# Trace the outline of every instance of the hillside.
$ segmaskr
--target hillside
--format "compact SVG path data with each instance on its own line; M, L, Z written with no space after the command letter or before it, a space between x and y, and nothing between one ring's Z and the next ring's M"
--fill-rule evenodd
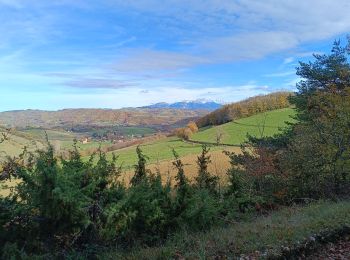
M0 113L0 125L15 127L27 127L60 128L70 129L79 126L99 126L101 127L119 125L128 126L155 126L162 127L176 125L178 121L189 120L193 120L205 115L208 112L204 110L196 110L164 109L151 109L132 108L128 109L67 109L55 111L29 110L9 111Z
M289 108L280 109L271 111L240 119L218 126L204 128L197 133L193 135L191 139L195 141L217 143L217 137L221 135L220 143L225 144L239 145L246 140L247 134L258 137L265 136L271 136L279 132L280 128L286 126L285 121L293 122L291 116L295 115L294 109Z
M28 136L22 133L14 132L12 131L8 136L8 140L2 143L0 143L0 161L6 157L7 156L16 156L20 154L23 150L25 146L26 147L28 151L34 151L38 149L43 148L43 143L39 140L31 138Z
M293 121L289 117L295 113L293 109L287 108L268 112L242 119L219 126L202 129L192 137L192 140L199 141L216 143L216 135L218 131L224 134L221 141L222 144L230 144L239 145L246 140L247 133L257 136L260 134L259 129L266 116L265 125L264 136L271 136L279 131L279 128L285 126L285 121ZM169 137L153 142L141 145L141 147L144 152L149 158L149 163L155 163L159 161L173 160L172 148L173 148L182 156L193 154L198 154L201 150L201 144L195 144L184 142L178 138L174 137ZM122 163L125 168L129 168L136 163L137 157L135 152L136 146L133 146L114 151L119 156L118 159L119 163ZM210 148L212 151L228 149L227 147L219 146L214 146ZM111 157L112 153L110 151L109 156Z
M196 121L196 122L199 127L203 127L211 125L220 125L238 119L247 117L261 113L278 109L290 107L289 98L294 93L290 92L277 92L264 95L255 96L238 102L237 102L226 105L204 116Z

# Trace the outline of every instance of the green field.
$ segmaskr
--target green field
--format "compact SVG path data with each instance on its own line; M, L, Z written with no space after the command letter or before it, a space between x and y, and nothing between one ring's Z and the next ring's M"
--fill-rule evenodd
M201 131L194 135L192 139L194 140L208 142L215 142L216 132L219 129L224 132L222 143L229 144L241 144L246 138L247 133L252 135L259 136L259 129L258 125L262 123L265 117L266 117L265 123L264 136L271 136L277 133L281 127L285 126L285 121L294 121L288 117L295 114L293 109L290 108L286 109L282 109L269 112L242 119L219 126L208 128ZM193 144L184 142L174 136L150 143L141 145L143 152L150 158L149 162L153 163L159 161L168 160L173 158L172 149L173 148L177 151L180 156L191 154L199 154L201 150L201 144ZM136 145L115 151L115 154L119 156L118 163L123 163L124 167L128 168L136 163ZM223 150L226 148L222 146L212 146L211 150ZM112 152L107 155L111 156Z
M145 135L143 136L152 134L156 132L153 128L145 127L124 126L123 126L110 126L112 127L94 128L89 129L91 130L86 131L82 131L82 133L90 135L96 135L101 136L109 132L118 132L119 135L131 136L132 135L140 135L138 136Z
M143 151L149 158L149 162L153 163L159 161L173 159L172 149L174 148L179 155L182 156L190 154L199 154L201 150L201 144L196 144L186 143L175 137L169 137L153 142L145 144L139 145ZM136 146L133 146L121 149L114 152L118 157L118 164L122 163L124 168L129 168L137 162ZM222 149L223 148L217 147L213 147L212 150ZM110 159L112 155L112 152L108 153Z
M35 139L42 141L45 141L46 137L46 133L47 135L49 140L50 140L71 141L78 136L75 134L63 131L55 130L46 130L38 128L32 128L23 130L20 131L26 134L32 138Z
M291 108L285 108L264 113L241 119L218 126L216 126L204 129L193 135L191 139L195 141L209 142L216 143L216 139L217 135L222 134L222 138L220 143L225 144L229 144L238 145L245 141L248 133L253 136L258 137L267 136L271 136L277 133L286 125L285 121L293 122L294 120L289 116L295 115L295 110Z
M281 127L285 126L285 121L294 121L289 117L295 113L293 109L290 108L286 109L282 109L260 114L218 126L202 129L192 137L191 140L216 143L216 136L218 132L224 133L221 142L222 144L241 144L246 138L247 133L256 136L264 135L265 136L270 136L278 132ZM196 144L186 143L175 137L171 137L141 145L143 151L149 158L150 163L172 159L173 158L172 149L174 148L180 156L192 154L199 154L201 150L201 144ZM42 147L42 143L45 139L45 132L41 129L31 129L20 132L23 136L13 136L10 141L0 144L0 151L5 151L10 155L15 155L19 153L24 145L34 148ZM46 130L50 141L57 150L65 149L66 150L71 148L73 143L73 139L78 136L72 133L55 130ZM119 156L118 162L123 164L124 168L128 168L135 164L137 160L136 153L136 146L133 146L117 150L114 153ZM110 145L110 142L92 142L85 144L77 143L81 150L97 148L101 145L102 147ZM226 149L222 146L213 146L211 150L221 150ZM107 156L111 158L112 154L110 151ZM24 138L27 134L31 139Z

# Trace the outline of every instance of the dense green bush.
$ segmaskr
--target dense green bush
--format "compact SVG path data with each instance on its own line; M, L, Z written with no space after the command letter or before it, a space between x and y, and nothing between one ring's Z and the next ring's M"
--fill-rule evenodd
M122 248L128 248L135 245L154 245L166 239L169 234L179 229L198 230L210 227L215 223L220 207L213 185L199 187L197 183L192 185L186 177L181 160L174 150L175 159L174 164L178 171L174 188L168 183L163 186L160 174L154 174L146 169L147 158L138 146L137 151L139 160L135 167L135 173L129 187L119 182L120 170L116 165L117 157L108 162L105 154L101 150L87 161L83 161L75 144L67 159L54 157L54 151L52 146L48 145L47 149L39 151L35 154L25 152L18 158L9 158L2 168L7 171L1 175L19 180L14 192L6 198L0 198L0 242L3 255L26 253L32 255L36 253L62 252L89 247L92 253L92 247L87 245L101 246L116 245ZM202 155L198 157L199 175L205 183L211 184L211 176L207 169L210 158L206 156L208 149L204 146ZM210 180L205 182L204 177Z

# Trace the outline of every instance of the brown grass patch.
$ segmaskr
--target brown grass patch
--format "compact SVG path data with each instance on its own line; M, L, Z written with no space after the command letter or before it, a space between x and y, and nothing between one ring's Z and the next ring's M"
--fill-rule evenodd
M219 151L212 151L209 153L211 157L211 162L208 168L211 173L212 174L220 177L221 183L227 183L227 177L226 173L230 166L229 157L224 154L222 149ZM161 161L157 163L148 164L147 168L153 172L151 173L156 173L157 169L159 170L162 176L162 180L165 184L169 179L173 183L177 172L172 164L173 160L168 160L164 161ZM198 154L192 154L181 157L181 159L185 166L184 167L185 173L188 179L191 181L197 176L197 171L198 171L196 162ZM127 171L123 172L121 177L124 183L128 185L134 173L132 169ZM226 147L225 150L228 151L239 153L241 152L240 148L236 147Z

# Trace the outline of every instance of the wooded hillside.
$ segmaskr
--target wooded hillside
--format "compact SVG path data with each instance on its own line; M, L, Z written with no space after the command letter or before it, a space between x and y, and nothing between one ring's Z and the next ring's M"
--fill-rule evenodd
M290 105L288 99L292 94L292 92L277 92L269 94L257 96L249 98L239 102L228 104L221 108L212 112L196 121L198 127L204 127L210 125L218 125L226 123L237 119L251 116L262 112L289 107Z

